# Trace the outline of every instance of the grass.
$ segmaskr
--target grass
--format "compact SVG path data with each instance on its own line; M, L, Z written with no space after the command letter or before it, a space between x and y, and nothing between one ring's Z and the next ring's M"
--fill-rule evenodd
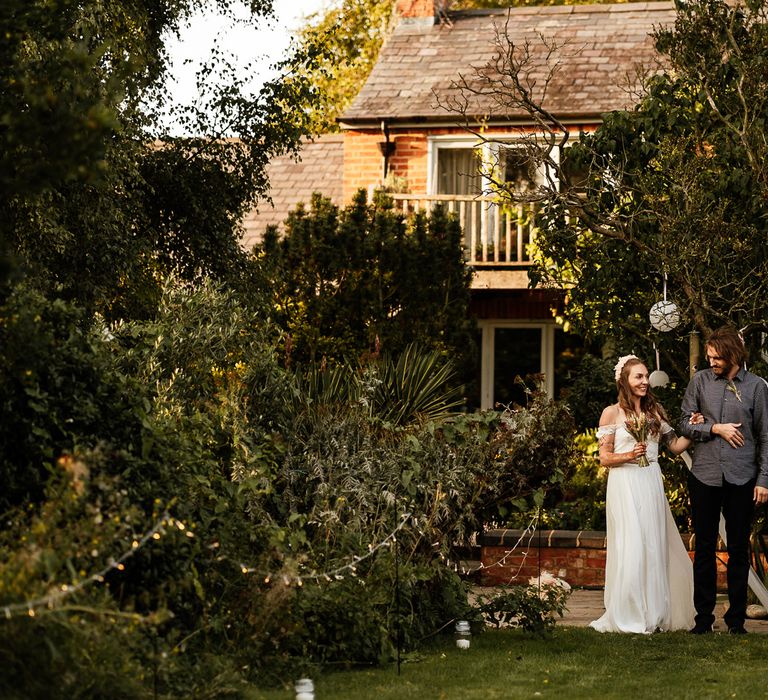
M484 700L524 698L567 698L571 700L602 698L631 699L664 697L671 699L767 698L768 690L765 674L768 669L768 635L758 634L735 636L719 633L697 637L683 632L650 635L600 634L588 628L558 627L549 639L533 639L516 630L489 631L474 637L469 650L461 651L455 648L452 638L446 637L420 655L403 659L399 677L395 665L381 668L330 673L314 679L316 700ZM256 697L266 700L294 700L292 690L261 691Z

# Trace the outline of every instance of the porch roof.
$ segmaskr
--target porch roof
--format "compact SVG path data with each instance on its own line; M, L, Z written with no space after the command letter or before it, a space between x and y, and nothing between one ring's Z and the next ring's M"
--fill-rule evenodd
M460 117L438 105L437 94L442 100L459 94L451 86L461 73L476 88L482 87L474 78L474 70L490 63L499 52L494 42L497 33L506 31L515 47L529 46L531 57L530 79L536 82L532 93L539 101L548 67L559 60L559 69L550 83L542 104L561 119L598 121L603 113L629 107L634 102L628 87L637 82L638 70L654 70L660 65L650 34L657 26L673 24L675 17L673 2L635 2L604 5L540 6L453 12L440 24L401 20L383 45L378 60L362 90L339 120L346 126L378 125L382 119L394 122L458 122ZM525 121L528 115L519 108L498 103L492 95L482 94L471 97L468 112L471 116L490 116L493 120ZM560 47L553 56L547 56L548 49L543 39Z
M302 144L298 161L288 154L271 160L267 167L272 203L264 200L244 218L241 245L248 250L261 241L268 225L282 226L288 215L300 202L309 205L313 193L318 192L329 198L337 205L341 205L343 200L342 184L343 166L343 135L335 133L321 136Z

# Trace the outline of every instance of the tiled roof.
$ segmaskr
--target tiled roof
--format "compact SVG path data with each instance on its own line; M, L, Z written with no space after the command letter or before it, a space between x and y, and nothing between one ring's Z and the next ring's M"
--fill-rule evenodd
M673 24L675 16L673 2L640 2L605 5L542 6L458 12L450 13L450 22L438 24L400 22L383 46L377 62L366 83L340 121L352 125L384 119L405 121L431 119L458 121L456 117L437 105L435 94L446 96L460 73L470 79L474 68L484 67L495 55L495 32L505 28L515 47L530 46L533 70L530 76L537 80L534 95L539 97L547 69L547 50L543 39L563 46L556 55L561 67L549 86L543 105L561 118L599 117L604 112L628 107L632 102L626 88L639 66L652 67L658 60L650 33L656 26ZM525 113L517 109L499 106L489 95L473 98L470 114L512 119L526 117Z
M281 156L270 161L267 170L270 183L270 194L273 203L261 202L256 210L251 211L243 220L244 234L240 242L247 249L261 241L266 227L271 224L281 226L290 212L301 202L309 204L313 192L320 192L337 204L342 204L343 146L343 134L328 134L304 143L300 152L300 161L295 161L291 156Z

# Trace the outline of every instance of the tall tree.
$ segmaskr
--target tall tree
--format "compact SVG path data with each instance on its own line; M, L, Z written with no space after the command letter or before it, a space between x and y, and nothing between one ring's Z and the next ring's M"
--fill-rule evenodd
M203 272L224 276L236 270L243 258L238 243L241 215L268 191L264 169L270 157L294 150L309 121L302 107L313 102L309 84L285 65L285 77L265 84L257 96L249 94L218 53L199 74L200 101L192 109L172 111L192 137L175 137L159 124L158 113L168 99L164 89L167 60L164 38L178 30L192 13L206 5L200 0L136 1L8 0L0 9L0 236L30 279L48 294L63 296L113 317L148 313L159 290L159 280L173 268L189 279ZM271 14L271 0L250 0L254 22ZM299 51L294 60L310 70L314 58ZM224 13L233 11L234 0L218 0L217 5ZM214 82L214 61L220 64Z
M479 70L480 83L498 99L527 110L545 137L529 141L529 156L559 177L526 197L543 203L534 281L554 283L568 290L565 318L574 328L588 334L609 335L629 347L665 343L677 337L652 332L647 312L661 297L666 275L669 292L684 316L678 331L706 331L728 322L746 330L751 343L758 346L768 327L768 261L765 245L768 194L766 125L768 118L768 46L767 1L755 0L736 6L717 0L680 3L674 26L656 30L656 45L665 68L651 74L642 85L635 109L607 114L597 133L581 135L574 144L565 124L532 99L526 83L528 69L526 46L512 46L503 32L499 37L500 60ZM514 200L520 196L498 181L498 192Z

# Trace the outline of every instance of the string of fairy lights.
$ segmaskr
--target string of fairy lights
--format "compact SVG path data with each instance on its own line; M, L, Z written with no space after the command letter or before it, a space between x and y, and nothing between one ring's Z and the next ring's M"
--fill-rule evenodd
M35 617L41 608L52 610L64 600L91 585L103 583L111 571L125 571L125 563L149 542L159 540L167 527L175 527L190 537L195 537L181 521L173 517L166 511L141 538L133 540L131 548L115 559L111 559L102 569L74 584L61 584L47 595L21 602L0 605L0 609L7 619L20 614ZM355 555L346 563L325 571L289 575L282 572L267 572L257 567L238 564L243 575L258 575L265 584L280 580L286 585L303 586L306 581L331 582L345 579L346 575L356 576L358 566L377 552L395 543L398 533L409 523L412 513L404 513L396 527L379 542L369 544L365 554ZM528 544L522 551L522 557L509 580L515 579L525 564L539 519L538 512L523 530L514 545L498 560L490 564L482 564L471 570L461 567L464 574L506 566L509 557L518 553L521 544L528 535ZM449 560L441 553L440 558L450 565ZM458 565L454 563L454 568L458 571Z
M20 613L34 618L41 608L52 609L66 598L79 592L92 584L103 583L107 575L114 570L121 571L125 570L125 562L150 541L160 539L166 527L175 526L189 537L195 537L181 521L173 518L166 511L157 522L140 538L133 541L131 548L116 559L111 559L109 563L100 570L75 584L61 584L48 595L17 603L9 603L0 606L7 620ZM276 579L282 580L286 585L294 584L300 586L306 581L324 581L329 582L342 579L347 572L355 576L357 566L383 548L390 546L395 540L397 535L408 523L411 513L404 513L398 526L377 544L368 544L368 551L361 555L356 555L347 563L326 571L290 576L278 573L265 573L254 567L240 564L242 574L259 574L267 584Z
M269 583L276 578L280 578L286 586L294 583L301 587L305 581L323 581L330 582L334 580L342 580L347 572L356 576L356 567L363 561L369 558L379 550L395 542L397 533L404 528L412 513L404 513L401 517L401 521L394 530L378 543L368 545L368 551L362 555L355 555L349 563L321 573L313 572L307 574L289 576L285 574L266 573L256 568L241 564L240 567L243 574L256 574L263 577L264 583Z
M23 602L0 605L6 618L9 619L16 614L22 613L32 617L36 616L36 611L42 608L52 609L64 599L73 595L94 583L103 583L107 574L114 570L121 571L125 570L125 562L151 540L159 540L167 525L175 526L181 530L185 530L184 524L170 516L167 510L141 538L133 540L131 548L116 559L111 559L105 567L75 584L61 584L52 592L45 596ZM187 532L187 536L193 536L191 532Z
M523 530L516 542L510 549L506 550L504 556L492 563L487 565L481 562L479 565L471 570L463 567L461 573L465 575L482 571L486 571L496 567L505 567L510 556L522 554L522 556L515 571L511 572L509 578L510 582L517 578L525 565L533 539L537 531L540 515L538 511L532 516L531 520ZM518 553L518 549L527 535L529 535L528 542L524 549Z

